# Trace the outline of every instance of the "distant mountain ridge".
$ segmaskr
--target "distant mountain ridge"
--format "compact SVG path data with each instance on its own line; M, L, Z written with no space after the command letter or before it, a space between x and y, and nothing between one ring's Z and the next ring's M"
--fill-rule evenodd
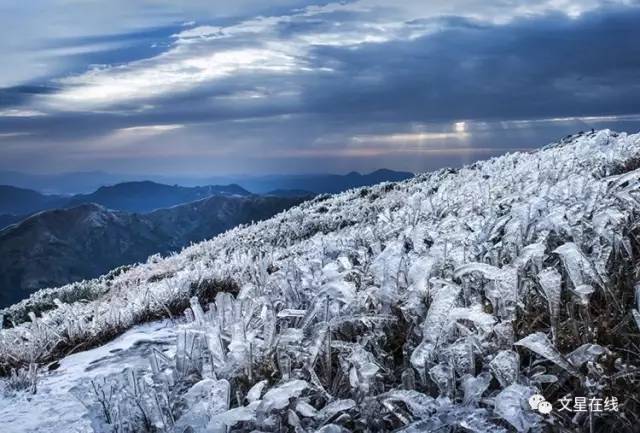
M283 189L290 190L295 189L306 190L316 193L332 193L339 192L356 187L370 185L384 181L399 181L413 177L414 173L385 169L380 169L367 174L361 174L355 171L345 175L333 174L261 175L202 176L202 177L151 175L146 176L134 175L120 175L96 171L88 172L37 175L11 171L0 171L0 185L4 184L43 192L68 195L77 194L91 194L102 186L144 181L150 181L163 184L172 185L176 184L185 187L193 187L201 185L237 184L251 192L261 194L274 190Z
M345 175L326 174L310 175L287 175L265 176L243 179L232 179L238 184L250 191L261 194L276 190L303 190L315 193L336 193L359 187L374 185L385 181L394 182L405 180L414 177L414 173L397 171L385 169L380 169L368 174L361 174L357 172L351 172Z
M8 185L0 185L0 214L21 215L60 206L65 202L65 197L57 195L45 195L33 190L16 187Z
M198 187L187 187L161 184L149 181L129 182L108 186L101 187L91 194L73 196L66 204L67 207L76 206L83 203L97 203L107 208L131 212L150 212L154 210L170 207L198 200L212 196L249 196L250 192L237 185L214 185Z

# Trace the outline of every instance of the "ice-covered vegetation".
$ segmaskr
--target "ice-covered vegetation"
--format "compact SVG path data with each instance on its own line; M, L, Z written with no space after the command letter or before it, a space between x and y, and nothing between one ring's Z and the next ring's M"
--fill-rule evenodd
M169 354L155 349L148 354L149 367L91 380L76 388L100 431L226 432L279 431L329 433L347 431L467 431L481 433L541 431L633 431L640 419L638 380L640 373L640 289L636 291L639 245L640 136L601 131L569 137L536 152L511 154L457 170L445 169L396 184L385 184L317 198L261 223L235 229L166 258L152 257L148 262L101 279L47 291L4 311L6 328L0 332L0 365L5 373L43 364L100 343L137 324L159 317L172 317L179 328L176 348ZM620 401L619 413L553 412L548 416L532 412L526 399L539 392L549 401L578 396L616 396Z

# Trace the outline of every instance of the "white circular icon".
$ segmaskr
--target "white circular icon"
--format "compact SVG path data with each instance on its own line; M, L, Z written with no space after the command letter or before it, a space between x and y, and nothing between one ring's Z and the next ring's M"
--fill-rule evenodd
M528 400L530 407L535 410L538 410L540 404L544 402L545 402L545 397L539 394L533 394Z
M551 403L547 401L541 401L538 406L538 411L542 414L546 414L544 415L551 413L553 408Z

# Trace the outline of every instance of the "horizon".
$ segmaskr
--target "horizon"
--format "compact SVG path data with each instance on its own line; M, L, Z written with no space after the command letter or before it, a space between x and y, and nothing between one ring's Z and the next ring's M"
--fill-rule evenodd
M74 172L51 174L33 174L11 171L0 171L0 186L35 191L45 195L66 195L89 194L97 191L102 188L121 185L147 183L158 185L197 188L213 186L237 186L251 193L263 194L267 192L278 190L295 190L300 188L287 184L315 180L327 180L331 178L344 181L354 176L365 179L376 174L381 175L383 180L389 176L407 178L415 176L417 173L380 168L370 172L362 172L352 171L344 174L334 173L280 174L252 175L213 175L200 177L187 175L179 176L160 175L120 174L101 171L85 172Z
M627 42L640 39L640 2L636 0L499 1L479 4L472 0L422 3L413 1L361 0L342 2L279 0L266 5L253 0L223 4L192 0L178 4L117 0L106 6L97 2L69 3L48 0L37 11L28 4L0 5L0 38L11 42L0 47L0 54L11 67L0 70L0 169L34 173L100 171L141 176L214 176L370 172L380 167L416 173L448 166L458 166L517 150L530 150L581 130L608 128L631 133L640 130L639 98L640 48Z
M402 170L395 170L384 167L380 167L369 171L362 171L354 170L339 172L325 172L321 171L315 172L297 172L281 173L269 172L261 174L242 173L214 174L209 175L205 174L191 174L187 173L171 175L177 177L187 177L195 179L222 178L247 177L248 178L278 176L320 176L328 175L345 176L353 173L361 175L366 175L381 171L387 171L401 172ZM41 172L34 172L14 170L0 170L0 173L12 173L30 176L57 176L80 175L90 175L94 174L99 175L130 176L146 178L147 177L162 177L167 175L159 173L148 173L142 174L138 173L97 170L81 171ZM414 174L419 174L411 171L404 170L405 171Z

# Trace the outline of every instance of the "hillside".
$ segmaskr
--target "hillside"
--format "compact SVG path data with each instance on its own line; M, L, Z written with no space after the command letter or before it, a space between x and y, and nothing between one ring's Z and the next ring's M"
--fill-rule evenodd
M513 153L456 170L444 169L395 184L389 183L313 199L263 222L237 228L165 258L153 257L145 263L100 279L39 292L2 312L16 326L0 331L0 367L23 369L6 382L0 413L6 432L17 432L26 425L36 431L296 432L393 431L406 433L436 431L489 433L567 431L580 432L637 432L638 393L640 307L636 302L640 173L640 136L603 131L569 137L533 153ZM559 398L593 396L619 399L618 409L585 414L559 411ZM527 399L537 392L553 404L553 413L543 414L531 410ZM35 365L44 366L34 396L19 389L33 389ZM170 316L172 321L145 323Z
M190 243L210 238L237 225L266 219L281 211L301 202L303 198L249 197L231 197L213 196L201 200L145 214L135 214L111 210L96 204L83 204L72 208L41 212L16 225L0 230L0 308L19 301L39 288L53 287L72 282L96 277L118 266L140 262L153 254L166 254L179 250Z
M19 216L11 214L0 214L0 230L8 226L16 223L24 219L24 216Z

